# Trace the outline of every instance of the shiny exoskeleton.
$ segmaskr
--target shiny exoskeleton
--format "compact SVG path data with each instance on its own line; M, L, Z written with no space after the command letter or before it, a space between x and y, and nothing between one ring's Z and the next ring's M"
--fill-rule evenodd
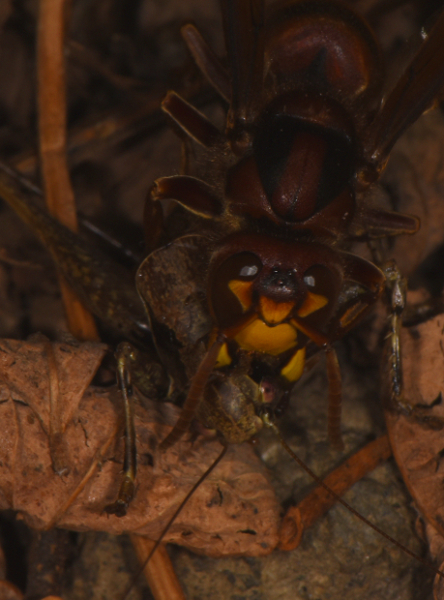
M186 429L203 395L204 384L214 369L224 373L248 356L248 372L263 391L272 380L273 390L290 388L303 374L307 344L311 342L326 350L329 385L329 438L340 449L340 372L332 344L350 330L368 311L384 290L386 278L382 268L346 251L348 241L417 232L419 221L414 217L367 206L363 192L380 176L395 140L431 103L443 80L443 71L432 54L442 25L440 21L390 95L382 102L383 72L379 48L367 24L344 5L322 0L289 2L275 6L265 15L262 0L225 0L221 2L229 67L225 68L192 25L184 26L182 34L201 71L229 105L224 132L172 91L163 101L163 109L189 142L198 145L197 167L188 160L190 173L156 180L146 207L146 229L150 243L161 238L156 202L173 198L186 209L211 220L213 230L208 239L209 253L205 289L213 329L208 335L208 352L197 371L198 386L191 385L183 416L162 446L169 447ZM151 307L153 320L161 318L150 302L143 264L138 274L144 280L138 291ZM400 398L399 376L399 355L393 361L394 397ZM399 327L399 310L393 318L393 330ZM262 394L262 403L270 402L270 395ZM390 290L395 280L390 266ZM424 87L424 77L431 83Z

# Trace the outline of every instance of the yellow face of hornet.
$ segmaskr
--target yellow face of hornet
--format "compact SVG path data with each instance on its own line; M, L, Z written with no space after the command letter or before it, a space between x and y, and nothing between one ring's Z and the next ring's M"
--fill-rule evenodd
M273 240L274 258L272 265L263 262L258 252L243 251L230 256L219 264L213 286L212 308L217 320L226 326L222 329L240 350L277 356L294 349L292 356L282 368L280 374L289 382L296 381L302 374L305 358L305 344L312 328L313 318L304 327L304 320L319 313L319 324L323 325L331 313L328 304L332 305L332 295L336 297L338 287L336 274L320 263L301 268L295 260L301 256L294 256L294 241L290 250L286 243ZM217 366L221 367L230 364L232 359L226 343L219 353ZM307 245L312 249L317 245L300 243L297 248L302 255L307 254ZM248 241L243 235L243 245ZM261 245L265 244L262 236Z

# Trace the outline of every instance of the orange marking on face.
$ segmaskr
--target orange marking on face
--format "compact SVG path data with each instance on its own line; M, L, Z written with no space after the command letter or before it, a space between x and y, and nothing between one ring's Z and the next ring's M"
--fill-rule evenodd
M273 355L278 355L295 346L297 342L297 332L295 328L286 323L278 325L274 327L270 327L260 319L258 318L250 323L237 334L234 338L241 348L248 351L257 351L267 353Z
M217 360L215 366L217 368L218 368L229 365L232 361L232 359L230 355L229 354L227 345L225 342L220 349Z
M294 302L276 302L271 299L261 295L259 302L259 306L262 318L268 323L273 324L280 323L286 319L294 307Z
M291 382L297 381L301 377L303 373L305 362L305 353L306 355L305 347L298 350L292 357L288 363L283 367L281 371L281 375Z
M328 299L324 296L308 292L305 301L299 309L297 315L303 318L320 309L324 307L328 303Z
M245 312L251 307L252 301L252 281L245 281L233 279L227 284L230 289L238 299L241 305L244 312Z

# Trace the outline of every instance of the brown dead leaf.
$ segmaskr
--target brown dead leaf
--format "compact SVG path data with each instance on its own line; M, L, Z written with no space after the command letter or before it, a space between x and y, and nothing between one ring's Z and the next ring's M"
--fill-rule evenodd
M66 427L77 411L80 400L98 368L106 350L106 346L99 344L51 344L44 336L38 335L34 337L37 343L31 344L18 341L3 341L0 345L0 357L3 372L2 383L8 386L11 399L29 404L50 441L51 455L54 469L61 474L67 471L69 461L67 448L63 437Z
M444 471L444 439L443 435L444 419L444 405L443 401L444 385L444 316L441 315L421 325L402 330L403 369L406 399L421 409L421 418L410 417L400 413L386 411L386 419L390 440L395 458L410 493L426 521L434 528L436 534L444 538L444 489L442 484ZM431 548L436 558L442 553L435 538ZM436 598L444 598L444 594L439 593L435 588ZM436 585L442 586L440 577Z
M45 432L49 432L51 426L50 403L48 399L52 391L59 396L53 398L53 403L57 403L57 410L62 433L77 411L81 399L99 366L107 347L102 344L87 343L81 344L75 343L69 344L51 343L42 336L33 336L34 343L3 339L0 343L0 354L2 383L8 386L13 399L28 404L39 419Z
M172 405L147 402L148 409L136 406L136 429L138 445L138 461L137 494L125 518L105 515L103 508L115 499L120 480L123 451L118 414L119 398L116 389L86 388L104 352L104 346L92 344L50 344L44 340L37 342L3 341L0 347L0 375L1 389L0 417L2 424L0 451L0 509L14 509L34 529L44 529L55 526L76 530L94 530L115 533L131 532L157 539L167 521L191 487L222 450L218 440L199 437L193 442L183 441L161 456L156 453L157 443L166 436L177 418L178 409ZM277 544L280 507L269 483L264 467L249 445L230 448L225 458L189 501L164 540L185 546L194 551L211 556L268 554ZM50 370L47 352L53 352L59 381L58 398L63 425L63 440L68 461L66 477L57 475L53 468L48 431L50 418Z

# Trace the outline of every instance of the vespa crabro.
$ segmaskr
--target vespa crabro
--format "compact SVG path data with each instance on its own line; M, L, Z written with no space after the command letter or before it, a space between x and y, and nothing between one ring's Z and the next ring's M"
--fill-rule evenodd
M176 380L189 379L203 357L201 386L212 374L238 368L255 382L260 390L258 414L269 406L279 411L282 398L303 373L306 352L313 345L327 348L332 405L329 430L333 443L340 447L338 430L339 370L331 345L355 326L382 295L385 279L381 268L347 251L352 240L415 232L418 224L415 218L371 208L360 198L380 175L395 140L432 102L441 85L441 71L425 65L436 53L434 44L439 44L440 20L410 68L381 109L381 68L376 44L364 23L343 7L324 2L297 3L266 20L273 25L264 28L261 3L223 3L230 72L234 91L229 92L227 73L192 27L185 28L185 37L202 70L222 95L231 99L225 134L217 129L177 95L169 93L162 106L184 135L204 148L197 158L200 178L193 176L194 165L188 154L189 174L157 180L147 205L145 221L152 252L138 272L139 287L149 309L156 340L173 339L170 347L157 341L163 361L171 349L178 354L177 327L171 328L168 336L156 322L156 293L144 275L159 264L168 236L160 224L157 201L172 198L207 221L198 221L197 228L209 228L188 244L205 265L199 304L211 303L204 311L206 320L197 337L198 354L188 341L189 362L178 366ZM313 41L315 22L324 16L329 40L338 29L353 50L347 56L359 57L358 65L339 62L329 68L329 47L316 38L315 61L307 48L307 60L300 72L289 71L284 40L293 26L305 32L307 40ZM302 172L302 183L295 194L293 172ZM213 426L214 412L203 415L204 423ZM188 405L200 395L190 393ZM277 150L268 156L269 146ZM169 247L177 248L181 243L174 242ZM193 300L186 297L189 310ZM211 348L205 358L205 346Z
M164 178L155 183L149 202L172 198L189 210L219 223L222 233L210 260L207 293L215 326L212 340L215 345L203 367L208 378L212 365L223 367L232 363L232 346L251 355L262 364L251 366L262 376L271 370L284 385L291 386L303 373L307 341L326 348L330 387L329 435L334 446L341 448L339 428L340 376L332 345L361 319L382 293L385 278L378 266L337 248L348 240L416 232L419 224L416 218L367 207L359 202L358 194L366 190L378 177L398 136L415 117L404 100L412 85L405 74L381 109L380 68L377 46L368 28L345 8L329 3L291 3L271 14L268 28L263 27L263 5L255 2L222 4L229 64L228 74L192 26L184 27L183 34L202 71L220 94L231 99L224 134L174 92L165 97L163 109L183 134L205 148L209 184L189 175ZM430 104L434 94L421 88L423 96L414 109L418 116ZM186 401L188 421L199 399L192 389ZM165 444L165 448L187 429L185 416ZM394 396L400 396L398 364L393 365ZM213 169L213 152L223 157L224 167ZM421 53L409 70L423 70ZM323 40L330 35L338 41L334 50Z
M436 43L434 31L385 102L381 104L381 67L376 43L368 27L346 8L329 2L287 3L270 14L265 27L263 2L222 2L229 65L227 72L192 25L182 31L193 56L210 83L230 104L223 133L177 94L169 93L161 106L185 138L204 148L200 164L207 181L187 174L156 180L146 207L148 239L160 235L155 203L172 198L189 211L212 220L221 233L212 234L206 293L213 322L208 351L196 373L185 402L183 416L162 446L169 447L187 430L213 368L229 367L239 352L250 356L258 384L271 378L288 389L303 373L308 341L326 349L329 380L329 436L333 445L340 449L340 372L332 345L359 321L380 296L387 280L393 288L392 355L393 399L401 401L398 331L403 294L397 269L389 265L386 275L372 263L341 249L350 239L370 239L416 232L419 226L417 218L368 207L359 197L380 176L391 148L403 130L429 106L441 84L441 70L434 69L433 85L424 87L410 74L431 71L429 54ZM145 277L143 264L138 273L140 293L150 311L154 312L149 278ZM414 107L405 99L411 94L419 97ZM214 152L220 157L215 167ZM335 39L331 47L326 39Z

